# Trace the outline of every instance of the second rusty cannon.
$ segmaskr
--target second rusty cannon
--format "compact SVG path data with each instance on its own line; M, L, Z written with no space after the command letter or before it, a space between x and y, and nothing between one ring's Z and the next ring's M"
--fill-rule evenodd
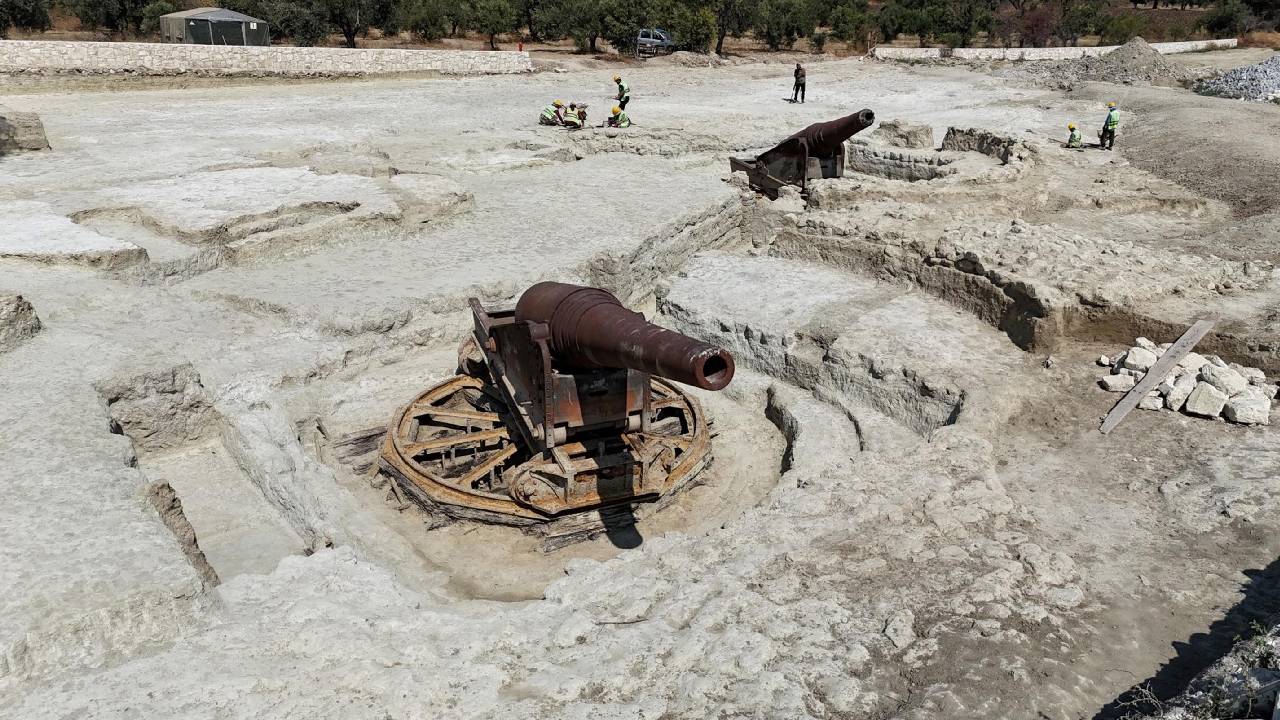
M868 108L833 121L813 124L785 139L776 146L753 159L730 158L731 171L746 171L751 187L775 199L782 185L793 185L805 191L809 179L842 177L844 169L844 142L857 133L871 126L875 121L875 113Z
M460 351L460 374L428 389L398 411L383 441L379 467L427 512L448 519L467 518L512 525L539 525L589 510L642 503L669 496L693 480L711 459L709 425L698 402L675 383L717 391L730 383L734 373L733 357L723 349L657 326L625 308L612 294L597 288L546 282L529 287L513 309L491 310L472 298L473 334ZM574 527L592 529L590 522L575 521Z

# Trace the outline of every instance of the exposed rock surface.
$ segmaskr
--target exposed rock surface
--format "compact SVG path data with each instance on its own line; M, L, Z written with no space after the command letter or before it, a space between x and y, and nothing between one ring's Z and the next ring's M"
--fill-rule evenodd
M0 224L5 230L0 236L0 258L14 258L49 264L85 265L97 268L110 269L125 267L146 261L147 251L133 243L105 236L74 222L47 203L27 200L2 200L0 204Z
M44 150L50 148L42 123L36 113L22 112L0 105L0 156L15 152Z
M143 451L163 450L196 440L207 430L209 422L210 400L201 383L198 375L189 363L180 366L136 374L127 374L97 383L97 388L107 406L114 427L132 439L136 448Z
M1204 382L1199 382L1189 395L1184 406L1185 411L1189 414L1210 418L1217 417L1222 411L1228 398L1224 393L1208 383Z
M920 124L913 124L900 120L885 120L868 136L873 140L897 147L916 149L930 149L934 148L933 130L931 126Z
M40 331L42 325L31 303L20 295L0 294L0 352L10 350Z
M1229 398L1223 411L1223 415L1227 420L1241 424L1254 425L1268 425L1269 421L1272 399L1269 395L1259 388L1254 386L1250 386Z

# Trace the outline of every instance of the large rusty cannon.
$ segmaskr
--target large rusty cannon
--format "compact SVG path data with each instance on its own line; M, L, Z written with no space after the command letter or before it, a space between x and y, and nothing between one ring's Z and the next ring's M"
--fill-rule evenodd
M460 374L428 389L398 411L383 441L380 466L408 496L433 515L519 525L539 525L579 511L658 500L688 484L710 461L710 436L699 402L677 387L677 382L712 391L725 387L734 375L733 357L725 350L649 323L639 314L627 310L611 293L595 288L547 282L529 287L512 310L487 310L476 298L470 300L474 324L472 336L460 349Z
M752 159L730 158L730 170L747 172L750 186L775 199L782 185L793 185L805 190L808 179L842 177L844 169L844 142L857 133L871 126L875 121L875 113L867 108L834 121L813 124L787 138L773 148Z

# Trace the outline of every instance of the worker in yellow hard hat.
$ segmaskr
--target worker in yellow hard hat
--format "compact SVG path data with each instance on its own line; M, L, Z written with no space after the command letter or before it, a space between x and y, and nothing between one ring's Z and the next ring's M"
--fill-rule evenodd
M544 108L539 117L539 124L544 125L562 125L564 120L564 102L558 99L553 101L550 105Z
M580 129L585 126L586 110L585 104L580 109L578 103L570 103L568 110L563 115L562 124L571 130Z
M1081 134L1074 123L1068 123L1067 127L1069 131L1069 137L1066 144L1067 148L1081 149L1083 147Z
M611 111L611 116L606 122L608 127L623 128L631 127L631 122L628 115L622 109L620 106L614 106Z
M1112 150L1114 145L1115 138L1119 123L1119 113L1116 102L1112 101L1107 103L1108 113L1104 122L1104 126L1099 134L1100 144L1101 149Z
M614 99L617 101L620 109L625 111L627 105L630 99L630 91L629 86L622 78L619 74L615 74L612 79L617 85L617 93Z

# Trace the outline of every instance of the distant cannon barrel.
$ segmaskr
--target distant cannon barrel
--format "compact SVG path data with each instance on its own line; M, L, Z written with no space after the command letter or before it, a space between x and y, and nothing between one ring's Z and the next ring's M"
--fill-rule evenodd
M728 385L734 374L734 360L726 350L660 327L646 321L642 315L626 309L614 295L602 289L552 282L541 282L527 289L518 301L515 312L515 320L545 323L549 328L549 347L554 357L565 365L581 368L626 368L644 372L707 390L719 390Z
M855 134L871 126L875 121L875 113L869 109L864 109L858 112L833 121L813 124L787 138L784 143L790 140L803 140L807 142L809 155L814 156L823 156L835 153L843 143Z

